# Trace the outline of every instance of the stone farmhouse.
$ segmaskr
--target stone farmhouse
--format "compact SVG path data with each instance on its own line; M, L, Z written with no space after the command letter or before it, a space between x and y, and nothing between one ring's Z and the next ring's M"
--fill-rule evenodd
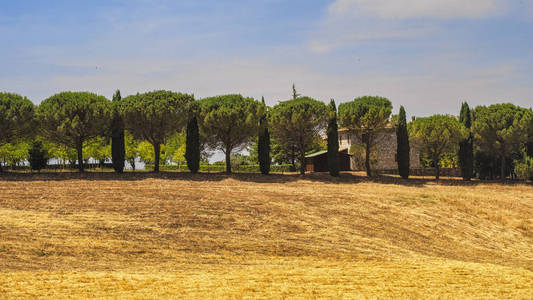
M397 147L397 140L395 127L387 127L376 134L376 146L372 149L371 164L372 168L376 170L396 170L398 166L396 153ZM365 148L358 134L348 129L339 129L338 135L339 137L339 149L342 150L347 149L349 154L351 155L350 168L355 171L364 170L364 154ZM420 164L418 151L415 151L414 147L411 147L410 156L410 168L420 168Z
M339 152L341 159L340 170L345 170L360 171L365 170L364 161L365 163L365 147L358 134L354 131L344 128L338 130L339 142ZM398 169L396 152L397 148L397 141L395 128L389 127L382 130L376 134L376 146L372 149L371 160L371 165L374 170L385 171L393 171ZM327 154L325 150L321 152L312 154L306 156L307 171L327 171ZM419 154L411 145L410 160L410 169L416 169L420 168ZM327 139L327 137L322 138Z

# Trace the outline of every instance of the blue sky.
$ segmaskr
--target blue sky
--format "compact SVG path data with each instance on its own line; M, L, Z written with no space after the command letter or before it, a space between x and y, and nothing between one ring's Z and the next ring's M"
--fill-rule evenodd
M153 1L141 0L119 1L1 1L0 10L0 90L19 93L38 103L55 93L66 90L88 90L111 98L113 90L120 89L123 95L157 89L167 89L195 94L196 98L227 93L239 93L257 98L263 96L270 105L289 98L293 82L300 93L325 101L333 98L339 103L364 95L378 95L388 97L393 103L395 113L402 104L410 115L424 116L436 113L458 113L461 102L466 100L473 105L510 102L531 108L533 102L533 0L378 0L284 1L278 0L220 1Z

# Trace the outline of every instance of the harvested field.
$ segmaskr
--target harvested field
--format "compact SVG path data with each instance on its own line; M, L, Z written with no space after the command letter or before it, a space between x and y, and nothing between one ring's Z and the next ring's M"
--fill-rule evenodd
M59 173L55 174L3 174L0 179L0 298L33 298L40 296L55 298L103 297L140 299L183 296L187 298L468 298L533 298L533 185L468 182L444 180L439 184L424 180L404 181L385 177L371 180L348 173L338 180L323 174L262 176L250 174L237 175L164 173L157 175L146 173L117 175L98 173L76 174Z

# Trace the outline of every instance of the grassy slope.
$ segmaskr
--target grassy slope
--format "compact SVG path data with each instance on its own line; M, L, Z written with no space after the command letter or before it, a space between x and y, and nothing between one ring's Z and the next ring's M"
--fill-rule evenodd
M348 175L338 180L314 174L303 180L296 176L237 175L231 178L221 175L201 175L169 174L155 177L149 174L115 176L111 174L90 174L80 177L62 174L51 176L11 176L0 178L0 296L104 297L138 298L185 295L192 297L333 297L416 297L531 298L533 292L533 185L467 184L452 182L436 185L430 182L382 180L375 182Z

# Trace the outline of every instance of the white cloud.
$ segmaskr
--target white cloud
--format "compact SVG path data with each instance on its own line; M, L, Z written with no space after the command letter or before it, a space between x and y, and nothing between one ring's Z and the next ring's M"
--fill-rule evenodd
M329 8L329 13L336 15L345 15L356 14L358 15L369 14L378 16L382 18L402 19L411 18L437 18L441 19L458 18L481 18L493 16L501 14L508 9L508 1L504 0L336 0Z
M314 39L309 42L309 49L315 53L326 53L338 48L341 48L347 45L359 42L366 42L376 40L406 40L423 37L435 32L437 28L429 26L425 27L406 27L402 29L382 29L377 27L364 32L356 29L352 32L348 30L342 29L340 25L337 30L333 29L336 26L332 26L327 30L330 34L321 34L319 39Z

